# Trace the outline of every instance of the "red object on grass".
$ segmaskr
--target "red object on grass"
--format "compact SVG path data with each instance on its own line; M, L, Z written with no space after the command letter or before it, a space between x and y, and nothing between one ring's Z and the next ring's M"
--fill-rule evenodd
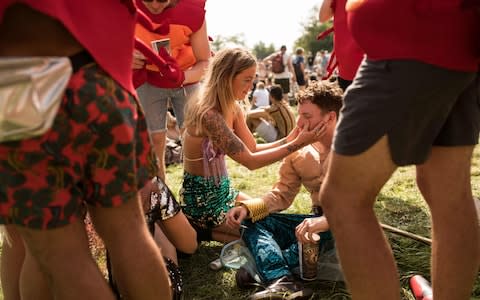
M423 277L420 275L415 275L411 277L409 281L412 292L415 297L416 300L432 300L433 298L433 294L432 289L429 282Z

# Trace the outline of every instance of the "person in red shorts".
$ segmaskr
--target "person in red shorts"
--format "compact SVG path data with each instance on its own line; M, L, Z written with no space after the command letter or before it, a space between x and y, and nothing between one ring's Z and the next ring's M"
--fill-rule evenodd
M87 5L81 0L57 1L20 1L9 0L0 2L0 59L8 60L10 56L58 56L69 57L73 68L73 73L53 125L45 134L31 139L0 143L0 224L5 224L19 236L26 246L26 258L19 278L21 299L38 299L42 298L30 271L45 278L52 297L58 299L115 299L104 278L90 254L83 221L86 206L97 231L110 253L116 280L123 295L129 299L158 299L158 294L170 299L169 278L160 251L154 242L146 226L137 191L155 174L145 121L135 101L131 70L136 7L129 1L104 0Z
M346 92L333 144L333 151L325 181L321 188L319 199L334 235L343 270L353 299L399 299L399 281L392 253L373 210L374 201L385 183L399 166L416 165L417 184L431 212L432 232L432 270L433 298L437 300L452 299L460 300L469 299L479 266L480 234L472 194L470 170L473 148L479 142L480 119L479 72L480 54L480 5L478 1L453 0L441 1L419 0L349 0L346 7L349 27L353 37L366 54L354 80Z

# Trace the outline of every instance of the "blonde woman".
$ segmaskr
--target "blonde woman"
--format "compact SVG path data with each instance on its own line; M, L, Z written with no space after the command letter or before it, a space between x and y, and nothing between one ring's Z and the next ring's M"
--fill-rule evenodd
M225 155L252 170L268 165L313 142L324 129L322 125L310 130L308 124L302 129L297 128L287 137L274 143L258 145L246 124L244 115L237 101L245 98L249 91L256 73L256 61L254 56L246 50L237 48L223 50L217 53L210 64L199 100L190 102L186 112L184 140L184 178L180 195L184 213L196 228L200 239L227 242L239 238L239 229L232 230L224 224L225 216L229 209L249 197L231 187L225 164ZM250 203L256 207L248 207L258 214L268 213L268 209L261 204Z

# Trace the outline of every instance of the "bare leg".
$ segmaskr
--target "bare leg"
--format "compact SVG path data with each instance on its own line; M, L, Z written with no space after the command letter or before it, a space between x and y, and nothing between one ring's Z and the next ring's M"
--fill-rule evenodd
M154 151L157 157L158 172L158 176L165 182L165 158L166 136L166 131L161 131L163 132L155 132L151 134L152 143L153 145Z
M122 294L128 299L137 300L142 300L157 299L160 295L165 299L171 299L170 283L165 265L160 251L148 230L145 221L143 212L141 208L139 199L133 199L116 208L89 207L90 215L97 231L103 239L110 254L114 273ZM95 299L104 299L97 296Z
M373 204L380 189L389 178L396 168L390 157L386 137L383 137L374 145L362 154L354 156L343 156L333 153L327 175L320 192L320 200L336 240L342 265L352 297L356 300L387 299L392 300L399 299L399 283L391 250L373 210Z
M178 264L177 255L175 246L171 243L160 227L156 224L155 225L155 234L154 239L156 243L158 246L162 251L163 256L164 256L171 259L177 266Z
M19 284L20 274L24 260L25 255L25 251L22 239L12 225L6 225L5 228L9 237L8 241L4 236L0 266L1 281L4 298L6 300L20 300L20 295Z
M190 224L188 220L181 210L176 215L172 217L157 223L160 227L162 232L171 244L177 249L185 253L192 254L195 252L198 246L197 241L197 234L194 228Z
M470 166L473 147L468 146L464 147L434 147L431 156L426 163L417 167L417 183L431 210L433 238L432 251L432 281L435 300L458 299L469 299L479 266L480 251L479 228L471 190L470 178Z
M23 266L20 278L21 300L44 300L53 299L53 296L48 286L47 280L45 274L41 271L39 266L35 259L32 256L27 249Z
M56 299L99 299L114 300L114 296L97 266L91 255L88 247L88 243L83 221L78 219L76 222L60 228L48 230L35 230L18 227L16 227L18 231L24 240L29 252L31 253L41 270L45 275L51 291ZM29 289L29 284L21 284L22 289L21 294L31 295L32 292L27 290L23 291L24 288Z
M232 241L237 240L240 238L240 232L237 230L232 229L223 223L212 230L212 239L220 242L227 243Z

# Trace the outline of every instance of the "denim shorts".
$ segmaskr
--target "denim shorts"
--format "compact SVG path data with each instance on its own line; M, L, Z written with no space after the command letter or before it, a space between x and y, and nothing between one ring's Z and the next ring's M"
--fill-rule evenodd
M355 79L346 92L343 105L335 133L333 147L336 153L343 155L356 155L365 151L378 141L382 136L387 135L392 159L397 166L425 163L433 146L461 146L474 145L478 143L480 124L479 74L449 70L413 60L395 60L373 61L368 59L363 61Z
M166 131L167 125L167 119L168 101L170 101L177 121L178 127L183 129L184 115L184 109L188 99L198 90L199 84L197 83L178 88L159 88L147 83L145 83L137 89L137 91L140 101L145 113L148 128L150 132L161 132Z

